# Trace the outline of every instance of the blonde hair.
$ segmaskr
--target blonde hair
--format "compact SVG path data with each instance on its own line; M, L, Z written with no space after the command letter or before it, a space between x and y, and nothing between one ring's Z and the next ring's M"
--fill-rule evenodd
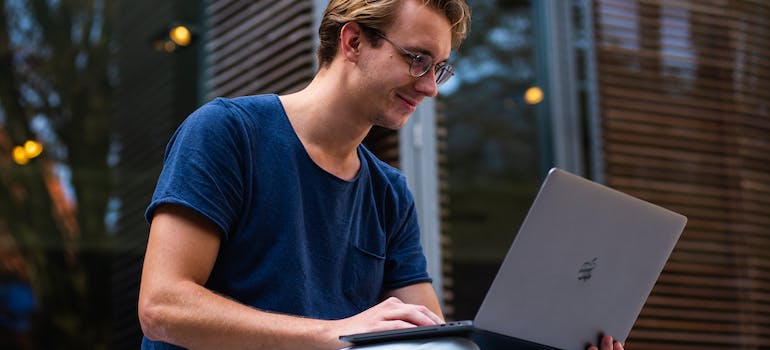
M386 30L393 21L396 12L404 0L331 0L326 9L319 28L319 46L317 54L319 65L323 67L331 63L339 46L341 28L348 22L355 22L367 28L382 32ZM470 9L464 0L420 0L426 5L443 13L451 24L452 38L452 49L457 49L466 37L470 27ZM380 38L369 31L365 31L368 40L376 44Z

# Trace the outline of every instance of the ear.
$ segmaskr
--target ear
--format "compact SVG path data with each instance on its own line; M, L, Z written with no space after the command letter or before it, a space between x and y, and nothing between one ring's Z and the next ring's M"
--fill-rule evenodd
M339 49L343 57L347 60L353 62L357 62L360 56L360 50L364 37L363 28L358 23L352 22L348 22L341 28L340 35L340 42Z

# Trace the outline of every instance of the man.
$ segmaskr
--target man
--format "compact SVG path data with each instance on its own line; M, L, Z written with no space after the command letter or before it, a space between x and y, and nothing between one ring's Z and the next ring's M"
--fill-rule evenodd
M466 34L470 11L463 0L332 0L320 26L319 72L305 90L286 96L267 95L215 100L192 114L175 133L167 148L164 167L147 214L151 226L140 291L139 314L145 337L142 348L172 348L171 343L186 348L335 349L349 345L339 341L339 335L442 323L441 310L427 274L419 239L414 202L401 174L378 160L360 144L373 125L396 129L402 127L423 98L437 95L437 86L453 74L447 63L451 49L458 47ZM466 340L439 341L441 347L474 348Z

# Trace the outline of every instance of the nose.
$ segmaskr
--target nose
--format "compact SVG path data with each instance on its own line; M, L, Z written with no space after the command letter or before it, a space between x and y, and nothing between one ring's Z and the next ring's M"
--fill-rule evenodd
M436 78L434 69L431 69L427 72L421 77L416 78L415 89L420 93L427 97L435 97L437 94L438 87L436 83Z

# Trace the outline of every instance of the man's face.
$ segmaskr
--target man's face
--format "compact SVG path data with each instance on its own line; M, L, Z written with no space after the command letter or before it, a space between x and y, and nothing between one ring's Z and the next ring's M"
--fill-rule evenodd
M436 96L437 92L435 72L432 67L423 77L415 77L410 74L411 59L395 46L395 44L413 53L432 56L434 64L447 61L451 50L451 29L448 20L439 11L425 6L415 0L406 0L400 8L392 25L384 34L394 45L387 42L383 39L375 49L368 41L364 40L367 51L362 58L360 66L363 79L362 80L359 103L364 103L363 107L369 112L369 120L372 124L392 129L401 128L423 98Z

